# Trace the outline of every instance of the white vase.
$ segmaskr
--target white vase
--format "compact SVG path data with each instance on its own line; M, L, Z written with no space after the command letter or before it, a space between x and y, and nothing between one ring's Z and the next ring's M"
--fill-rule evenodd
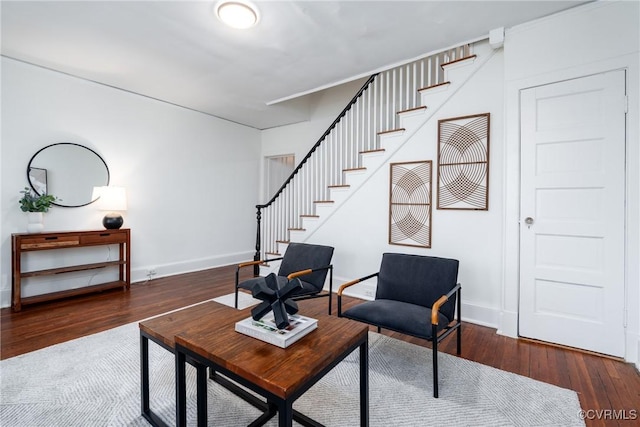
M28 212L28 216L27 233L38 233L42 232L44 228L43 223L43 212Z

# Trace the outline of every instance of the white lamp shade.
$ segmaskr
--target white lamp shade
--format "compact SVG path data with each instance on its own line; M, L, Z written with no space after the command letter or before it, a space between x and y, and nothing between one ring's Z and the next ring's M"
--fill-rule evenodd
M97 205L98 209L108 211L123 211L127 210L127 205L126 190L124 187L108 186L101 187L94 187L92 197L93 201L97 198Z

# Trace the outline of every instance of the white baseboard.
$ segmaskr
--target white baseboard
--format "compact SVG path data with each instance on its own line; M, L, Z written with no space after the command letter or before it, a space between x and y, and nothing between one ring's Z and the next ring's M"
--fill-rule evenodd
M12 306L11 305L11 289L4 289L0 291L0 306L3 308Z
M202 258L167 264L159 264L147 266L139 266L131 270L131 283L144 282L148 280L147 274L149 270L153 269L157 273L151 278L153 279L198 271L225 266L247 261L253 259L254 252L248 251L203 258Z
M497 332L498 334L513 338L518 338L518 312L506 311L502 310L499 314L498 328Z
M500 311L497 309L471 303L466 303L463 301L461 305L462 315L462 320L471 323L496 329L498 328Z

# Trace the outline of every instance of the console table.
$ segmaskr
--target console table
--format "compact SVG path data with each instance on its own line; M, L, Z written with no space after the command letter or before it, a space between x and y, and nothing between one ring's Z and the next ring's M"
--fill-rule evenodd
M50 232L34 234L20 233L12 234L12 307L14 311L20 311L23 305L36 303L83 294L121 287L128 291L130 287L130 229L125 229L112 230L57 232ZM50 251L68 248L77 248L119 244L119 258L116 260L69 266L32 271L22 271L21 262L23 256L27 256L28 252L48 250ZM119 267L119 280L79 288L53 292L27 297L21 297L22 278L53 275L109 267Z

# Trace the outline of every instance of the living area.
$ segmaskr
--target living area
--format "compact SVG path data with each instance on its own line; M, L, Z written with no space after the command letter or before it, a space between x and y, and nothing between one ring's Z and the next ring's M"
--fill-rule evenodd
M138 313L128 313L127 302L110 306L113 313L90 311L80 318L65 312L69 323L77 322L93 333L117 325L105 320L121 312L125 324L233 292L233 279L226 271L213 291L187 285L192 275L254 259L256 238L256 204L265 202L263 167L265 157L292 153L300 160L364 83L362 77L308 96L307 120L268 128L245 125L91 81L7 55L3 39L2 76L2 254L3 360L5 351L5 319L29 318L30 307L11 315L11 235L26 231L26 219L18 206L19 191L28 185L25 171L31 157L43 147L58 142L73 142L96 150L108 166L111 185L126 187L128 203L123 228L131 229L131 296L161 287L181 287L186 294L164 303L160 296L152 298L153 310L137 306ZM306 241L334 246L334 287L377 269L383 252L400 252L460 259L459 281L463 284L462 314L470 330L490 331L489 337L463 339L463 357L475 358L464 351L493 351L480 342L519 338L520 286L520 213L519 92L527 88L621 68L626 69L628 92L625 186L625 197L624 306L617 311L624 313L623 354L614 363L638 365L640 311L638 221L639 213L638 78L637 2L596 2L505 30L505 48L499 48L468 83L388 161L393 162L437 160L437 120L491 112L489 197L487 210L432 210L431 248L389 245L389 165L373 175ZM91 204L76 208L53 207L44 217L45 231L101 230L104 213ZM93 273L74 273L71 279L54 276L23 289L26 296L96 284ZM69 305L81 313L86 309L74 300L37 306L40 324L61 306ZM351 293L351 298L372 299L376 287L365 282ZM114 259L113 249L93 248L101 261ZM116 63L104 64L96 57L95 66L115 73ZM86 303L103 298L102 293L77 299ZM634 409L625 399L611 410ZM61 260L41 258L42 267ZM594 403L582 404L583 409L602 409ZM281 101L291 109L301 100ZM604 382L615 382L615 375L603 375ZM467 41L462 39L443 44L440 48ZM532 344L527 353L534 354L541 348ZM637 388L621 394L638 397ZM51 321L64 331L73 327ZM602 393L606 395L617 393L615 387ZM69 339L86 334L69 332ZM3 3L3 23L8 16Z
M58 420L59 425L146 425L140 410L138 321L227 295L234 280L235 266L229 266L153 280L144 287L133 285L130 292L112 291L35 305L19 313L4 308L1 315L2 329L3 388L13 376L22 384L3 390L3 424L12 425L11 416L22 410L20 419L29 421L26 425L41 425L46 420ZM502 421L510 419L512 425L540 425L550 408L531 416L542 404L548 406L553 393L532 403L533 393L576 390L582 407L602 411L610 406L633 409L640 380L633 366L622 362L567 349L500 336L494 329L465 322L463 326L463 345L460 360L490 369L497 368L497 377L490 372L478 373L481 380L467 383L473 370L448 371L449 359L442 359L441 395L438 399L432 398L428 341L384 330L382 335L416 347L396 347L387 356L409 361L415 356L420 363L408 370L398 381L406 381L405 389L421 393L428 404L425 408L415 397L403 402L407 397L400 388L396 397L389 396L393 381L381 381L372 360L370 385L372 410L370 425L378 425L401 416L406 425L423 425L427 416L445 425L477 424L479 419L489 422L494 413L486 404L489 395L513 401L513 412L507 412L508 401L493 407L506 412ZM338 399L323 395L320 401L331 402L331 409L313 399L313 405L323 409L315 418L326 425L358 424L357 389L346 397L345 383L357 384L357 374L355 379L328 382L342 396ZM216 405L209 409L211 425L246 425L259 415L259 411L238 399L234 401L222 400L232 408L227 418ZM159 395L159 383L152 384L151 407L157 410L160 402L168 404L169 411L163 413L169 423L173 418L171 400L173 369L169 367L163 378L169 390ZM327 302L324 297L300 302L301 312L313 318L326 313ZM89 374L96 370L91 358L94 351L98 355L107 351L112 353L106 362L100 362L100 373ZM439 348L441 355L456 355L455 339L446 339ZM580 419L569 413L568 406L562 408L567 418L555 425L575 425ZM172 364L170 353L157 347L151 349L166 364ZM506 381L509 372L532 380L531 384ZM42 348L49 352L24 364L19 355L35 357ZM588 426L610 425L592 417L585 420ZM110 331L115 334L93 341L81 341ZM32 408L9 403L18 400L34 402ZM212 391L208 401L215 405L221 392ZM50 367L29 375L32 364ZM472 400L478 400L484 413L474 412ZM471 397L483 385L489 389L482 392L483 398ZM345 307L358 303L358 299L345 297ZM54 400L45 404L40 399L48 394ZM13 368L22 366L18 375L9 375ZM241 280L252 277L251 272L241 273ZM391 374L387 365L380 373ZM399 351L410 352L404 356L393 353ZM122 378L129 378L131 384L121 382ZM190 422L196 421L192 410ZM151 373L158 376L157 366ZM378 412L384 408L386 417ZM549 385L550 389L535 389Z

